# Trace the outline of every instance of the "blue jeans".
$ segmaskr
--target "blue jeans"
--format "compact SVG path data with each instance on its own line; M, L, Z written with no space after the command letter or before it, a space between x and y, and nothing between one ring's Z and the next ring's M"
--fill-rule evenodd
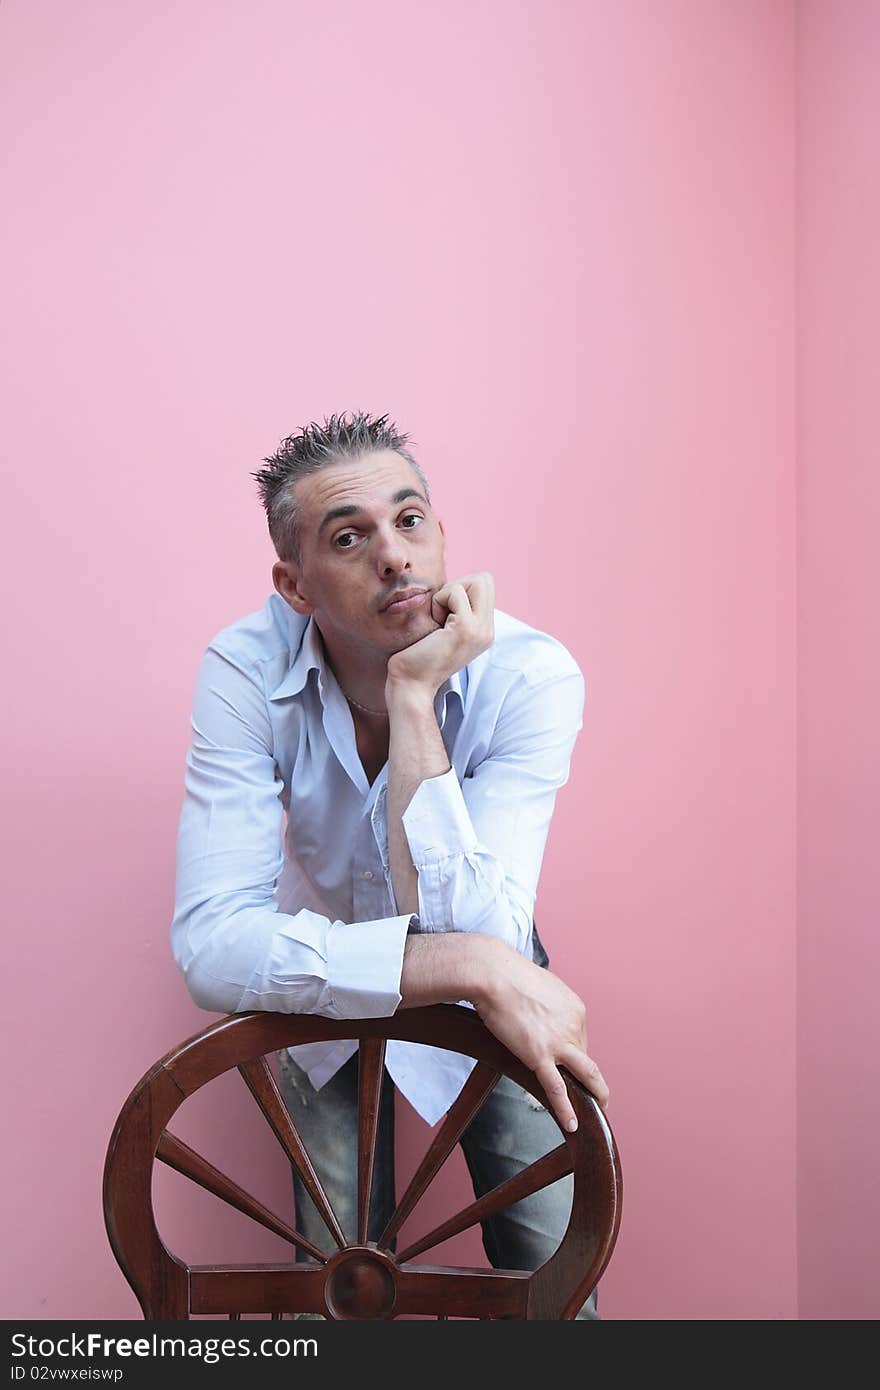
M312 1086L305 1072L283 1051L278 1054L281 1092L346 1237L353 1241L356 1236L358 1054L354 1054L318 1092ZM558 1145L562 1136L553 1118L515 1082L503 1075L460 1139L477 1199ZM504 1209L482 1223L483 1245L493 1268L536 1269L555 1252L568 1225L574 1180L569 1175ZM394 1148L394 1085L386 1071L382 1091L368 1238L377 1241L395 1207ZM295 1171L293 1175L297 1230L329 1254L335 1248L324 1224ZM599 1320L596 1289L576 1316L580 1319Z

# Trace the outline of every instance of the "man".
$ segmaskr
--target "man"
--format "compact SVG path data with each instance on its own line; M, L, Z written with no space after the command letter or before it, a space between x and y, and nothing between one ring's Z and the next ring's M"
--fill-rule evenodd
M179 839L173 950L196 1004L222 1013L262 1009L346 1018L388 1016L398 1008L468 1000L492 1032L536 1074L562 1127L577 1126L558 1066L579 1078L604 1107L608 1088L587 1050L584 1004L562 981L538 965L532 910L555 794L566 778L583 707L583 676L563 645L494 609L493 579L485 572L447 581L442 523L431 506L427 480L393 423L358 413L314 423L286 440L256 475L278 559L272 570L275 590L264 609L220 632L205 652L197 683ZM284 1096L344 1229L352 1229L355 1197L356 1044L335 1042L303 1045L279 1057ZM478 1196L559 1143L553 1120L523 1090L503 1077L461 1140ZM487 1252L495 1267L534 1268L552 1254L568 1222L570 1177L502 1212L483 1227ZM474 1062L451 1052L391 1040L385 1056L390 1079L432 1125L456 1098ZM370 1238L375 1240L393 1210L393 1087L385 1084ZM326 1245L326 1231L295 1175L297 1227L318 1245ZM594 1294L579 1316L598 1318Z

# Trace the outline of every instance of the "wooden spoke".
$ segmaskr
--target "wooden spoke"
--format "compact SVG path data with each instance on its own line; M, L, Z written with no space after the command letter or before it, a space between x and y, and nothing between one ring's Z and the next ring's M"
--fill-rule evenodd
M443 1165L464 1131L477 1113L494 1087L501 1074L481 1061L472 1070L465 1085L446 1116L378 1242L379 1247L387 1249L400 1228Z
M211 1314L254 1313L314 1312L325 1314L323 1287L325 1275L323 1267L315 1265L248 1264L219 1266L190 1266L190 1316Z
M358 1159L358 1243L365 1244L367 1240L383 1077L386 1042L385 1038L364 1038L359 1042Z
M160 1138L156 1153L157 1158L192 1181L320 1262L326 1262L326 1255L287 1223L281 1220L238 1185L166 1129Z
M401 1263L412 1259L417 1255L494 1214L506 1206L527 1196L572 1172L572 1159L567 1145L564 1141L558 1147L494 1189L405 1249L398 1257Z
M440 1315L443 1321L452 1318L524 1318L526 1313L530 1279L528 1271L482 1270L413 1265L401 1268L397 1277L397 1298L394 1316L403 1314Z
M290 1161L296 1169L335 1242L340 1249L346 1245L346 1239L281 1096L264 1056L255 1060L239 1064L238 1068Z

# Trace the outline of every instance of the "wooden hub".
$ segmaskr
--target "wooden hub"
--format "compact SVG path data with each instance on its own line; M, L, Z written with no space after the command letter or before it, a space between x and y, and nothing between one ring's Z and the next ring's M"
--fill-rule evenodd
M327 1308L332 1318L339 1320L350 1319L376 1320L390 1317L396 1302L396 1284L393 1264L385 1255L370 1247L358 1247L343 1250L328 1263L324 1294Z

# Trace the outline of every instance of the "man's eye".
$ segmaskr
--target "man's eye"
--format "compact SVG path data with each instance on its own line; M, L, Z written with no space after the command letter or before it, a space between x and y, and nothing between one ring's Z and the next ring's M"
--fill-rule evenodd
M351 541L354 542L355 538L355 533L351 532L345 532L339 534L335 539L334 544L340 549L353 548L345 542Z
M407 522L414 522L418 525L423 519L421 515L417 513L410 513L401 518L401 525ZM409 529L415 529L414 525L406 528Z

